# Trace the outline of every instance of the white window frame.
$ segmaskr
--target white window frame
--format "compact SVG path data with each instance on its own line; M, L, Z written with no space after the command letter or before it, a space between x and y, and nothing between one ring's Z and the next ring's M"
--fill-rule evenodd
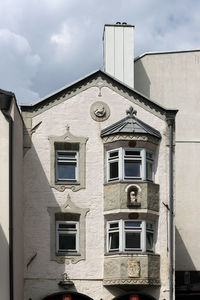
M121 220L116 220L108 221L107 224L107 248L106 246L107 253L113 253L124 252L129 253L138 252L142 253L147 252L154 252L154 223L149 221L143 220L125 220L119 219ZM140 234L140 248L134 248L130 249L125 247L126 243L126 232L139 232ZM110 235L108 235L112 232L119 232L119 249L110 249ZM147 232L150 232L153 234L153 245L152 249L147 249L146 244ZM130 222L141 223L140 227L137 226L130 229L127 229L125 225L127 223L125 222ZM110 228L110 224L114 224L112 223L118 223L118 229L119 230ZM147 228L147 223L152 225L151 228L152 226L151 232Z
M78 253L79 249L79 222L77 221L56 221L56 254L60 254L64 255L67 253ZM76 245L75 249L68 249L62 250L64 249L59 249L59 234L68 234L66 233L71 234L75 234L75 237ZM75 228L73 229L63 229L65 228L59 229L59 225L61 224L71 224L75 225Z
M75 150L56 150L56 183L69 182L77 182L78 180L78 173L79 175L78 164L79 166L78 155L79 151ZM61 165L62 161L64 165L64 163L68 163L72 162L75 163L75 178L59 178L58 175L58 168L59 162ZM73 158L67 158L67 153L75 153L75 157ZM59 153L65 154L66 152L66 158L59 158Z
M106 155L107 163L107 182L118 181L146 181L144 180L150 181L154 181L154 153L144 148L124 148L120 147L122 148L118 148L107 151L107 157ZM140 172L140 176L131 177L125 176L125 160L136 161L141 161ZM110 178L110 164L113 162L118 162L118 177L114 178ZM146 162L148 162L152 164L152 178L147 178L146 169ZM132 156L128 157L125 155L126 151L131 151L140 152L140 156ZM110 153L117 152L118 150L118 158L113 158L113 160L110 156ZM147 158L147 153L149 153L152 155L152 159Z

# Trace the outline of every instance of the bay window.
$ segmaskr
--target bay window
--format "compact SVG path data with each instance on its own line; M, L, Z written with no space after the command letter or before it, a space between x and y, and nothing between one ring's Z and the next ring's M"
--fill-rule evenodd
M107 221L107 252L111 253L120 252L147 252L145 251L153 252L154 242L153 243L154 237L154 227L153 223L148 221L124 220L118 220L114 221Z
M119 148L117 149L111 150L107 152L107 180L108 182L120 180L129 181L137 180L141 181L144 180L148 180L153 181L154 177L154 157L153 153L145 149L137 148Z

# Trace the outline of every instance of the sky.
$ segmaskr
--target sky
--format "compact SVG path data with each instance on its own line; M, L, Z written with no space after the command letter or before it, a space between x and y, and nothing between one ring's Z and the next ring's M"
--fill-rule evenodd
M1 13L0 24L0 88L14 92L19 104L26 103L31 103L98 69L103 69L103 55L102 38L104 24L114 24L118 22L124 22L135 25L134 49L135 57L149 51L165 51L195 49L200 49L200 0L194 0L98 0L0 0L0 9Z

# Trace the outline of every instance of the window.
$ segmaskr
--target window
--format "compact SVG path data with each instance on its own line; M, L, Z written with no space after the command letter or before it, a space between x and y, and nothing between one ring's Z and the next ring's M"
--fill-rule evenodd
M56 180L57 182L61 181L77 181L78 177L77 166L78 168L78 151L65 151L57 150L56 153Z
M154 230L152 222L143 221L123 220L118 220L116 221L111 221L107 222L107 252L120 252L118 251L125 252L143 252L148 251L153 252L154 243L153 242L153 236Z
M85 258L85 223L86 215L89 210L88 208L83 208L76 206L71 199L70 194L68 194L66 202L60 206L47 208L50 218L50 260L56 261L60 263L64 263L66 259L70 259L73 264Z
M120 149L115 149L107 152L107 178L109 182L119 180L131 181L136 180L148 180L153 181L154 177L154 157L153 153L145 149L127 148L129 149L119 148Z
M78 162L79 146L78 144L68 143L55 143L56 166L56 174L55 179L57 184L61 184L69 182L73 183L78 182Z
M48 137L50 144L50 182L52 187L59 191L63 191L66 189L71 189L75 191L85 188L85 174L86 152L86 145L88 138L84 137L78 137L73 135L70 131L67 125L67 130L64 135L60 136L50 136Z
M62 255L71 252L78 252L78 243L79 237L78 222L64 221L56 221L56 253Z

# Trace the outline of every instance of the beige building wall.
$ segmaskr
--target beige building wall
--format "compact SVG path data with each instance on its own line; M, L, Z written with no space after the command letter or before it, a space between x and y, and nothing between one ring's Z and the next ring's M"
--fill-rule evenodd
M155 182L160 185L160 216L158 220L158 231L156 235L156 253L160 254L161 269L161 287L151 287L143 288L142 291L154 296L158 299L169 299L169 281L168 277L169 263L168 242L168 213L166 208L161 202L168 203L168 134L166 121L151 112L132 102L124 96L119 94L109 87L102 87L100 96L98 87L101 82L97 82L95 86L86 89L71 96L66 95L60 103L36 113L32 120L32 128L37 127L32 136L32 147L26 152L24 163L25 213L24 229L25 233L25 265L24 269L25 285L25 299L39 300L52 293L64 290L57 285L62 278L62 274L66 272L75 285L72 289L89 296L95 300L104 299L109 300L125 291L119 287L105 288L103 284L104 272L103 268L104 264L105 242L104 215L104 165L103 144L100 134L102 129L120 120L126 116L125 112L132 104L137 111L138 118L161 132L162 137L159 148ZM86 216L86 259L73 264L70 259L65 260L65 264L50 260L50 235L50 218L47 208L65 205L68 195L76 206L90 210ZM66 132L66 126L69 126L70 133L76 136L87 137L85 162L86 166L86 188L75 192L70 189L66 189L62 192L50 187L51 172L50 167L50 147L49 136L63 136ZM95 122L90 115L91 106L97 101L103 101L109 106L111 114L109 118L103 122ZM23 114L28 118L28 112Z
M149 53L143 55L135 60L135 89L164 106L168 108L177 108L179 111L176 118L176 209L175 213L176 229L176 270L200 270L200 259L199 255L200 249L200 245L197 241L200 229L199 217L200 205L199 197L200 191L199 179L200 175L200 162L199 158L200 148L200 128L199 124L200 114L200 51L190 51L162 53Z
M0 139L0 171L1 169L0 176L0 291L2 299L9 300L10 295L9 292L9 124L0 110L0 126L1 130Z

